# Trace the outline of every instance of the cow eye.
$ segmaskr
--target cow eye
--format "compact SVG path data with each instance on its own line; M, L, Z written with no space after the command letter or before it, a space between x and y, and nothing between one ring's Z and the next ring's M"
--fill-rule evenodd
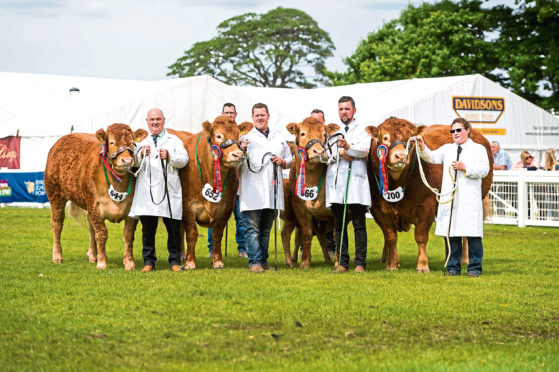
M109 141L109 145L113 145L116 143L113 141Z
M389 141L389 137L390 136L386 135L383 137L383 141L385 142Z
M216 136L216 140L224 141L223 140L223 135L221 134L217 134Z
M305 137L306 136L306 132L304 131L303 130L300 134L301 137Z

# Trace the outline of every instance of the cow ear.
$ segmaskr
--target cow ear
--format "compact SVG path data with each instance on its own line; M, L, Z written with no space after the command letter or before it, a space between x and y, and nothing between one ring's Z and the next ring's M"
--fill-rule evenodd
M325 125L326 129L326 132L327 136L330 136L340 129L340 126L336 124L332 123L331 124Z
M100 142L105 143L106 143L107 137L106 133L104 129L100 129L96 132L96 136Z
M292 122L286 125L286 127L287 131L291 134L295 136L299 135L298 134L298 127L297 123Z
M421 125L417 127L416 127L413 133L413 136L416 136L422 134L423 132L427 127L426 125Z
M365 129L368 134L373 138L376 139L378 135L378 128L374 126L367 126Z
M253 123L246 121L238 125L238 128L241 134L242 135L243 135L249 132L253 127Z
M203 130L207 132L209 136L210 133L211 135L212 129L212 123L208 122L210 121L206 121L202 123L202 126Z
M134 141L136 142L140 142L145 138L147 137L148 133L146 130L142 129L137 129L139 130L134 131Z

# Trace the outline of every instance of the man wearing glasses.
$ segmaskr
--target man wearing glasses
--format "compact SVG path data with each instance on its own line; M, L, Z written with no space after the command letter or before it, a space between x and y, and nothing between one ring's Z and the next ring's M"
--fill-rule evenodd
M450 129L454 143L444 145L436 150L430 150L425 144L421 137L416 138L420 151L421 158L429 163L443 164L442 194L437 213L435 234L444 237L448 236L450 243L450 257L448 263L448 275L453 276L460 275L461 268L460 263L462 248L462 237L467 237L469 249L468 277L477 277L481 275L483 251L482 239L483 235L483 214L481 190L482 179L489 173L489 161L485 147L470 140L471 124L463 118L458 118L453 121ZM451 192L456 185L456 193Z

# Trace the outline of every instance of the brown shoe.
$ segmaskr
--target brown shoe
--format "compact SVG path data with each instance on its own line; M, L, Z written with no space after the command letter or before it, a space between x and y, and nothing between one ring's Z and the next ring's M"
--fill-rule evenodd
M154 267L150 265L145 265L141 272L143 273L147 273L150 272L155 271Z
M348 269L342 266L340 266L339 269L337 267L332 270L335 272L347 272L348 270Z
M358 273L364 273L366 271L364 267L359 265L357 267L356 265L355 272Z
M171 271L175 272L179 272L183 270L182 269L179 265L172 265L171 267Z
M264 272L264 268L263 270L262 266L258 265L255 265L249 268L250 272L257 273L262 273Z

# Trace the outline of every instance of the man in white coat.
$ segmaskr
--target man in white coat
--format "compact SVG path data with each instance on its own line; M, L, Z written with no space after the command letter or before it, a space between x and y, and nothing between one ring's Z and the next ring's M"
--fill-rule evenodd
M451 125L451 132L454 142L453 144L445 144L438 149L431 151L425 144L421 136L416 139L420 149L420 157L429 163L443 164L442 194L437 213L435 234L440 236L449 237L450 245L450 255L447 268L450 276L460 275L461 269L460 261L462 250L462 237L467 237L469 254L468 277L478 277L482 272L483 247L482 243L483 231L483 214L481 190L482 179L489 173L489 161L485 147L470 140L471 124L463 118L456 118ZM456 192L452 201L454 184L454 177L456 181Z
M156 257L155 246L155 238L159 217L162 217L168 233L167 245L169 254L169 261L172 271L181 271L180 262L180 225L182 218L182 194L179 176L179 169L185 167L189 158L181 140L176 136L169 133L164 128L165 118L161 110L156 107L148 111L146 121L150 135L140 142L135 155L136 165L140 164L139 174L137 178L133 203L129 215L132 217L139 218L142 224L142 235L144 268L142 272L152 272L155 268Z
M259 103L252 107L252 119L255 127L247 134L243 136L241 147L247 150L247 159L240 168L239 204L245 227L245 244L249 262L249 271L261 274L267 268L269 237L274 217L275 210L283 210L283 193L282 172L280 168L286 169L291 166L292 158L290 149L279 133L269 128L268 123L270 116L267 105Z
M341 133L344 137L338 137L337 145L340 156L338 161L331 163L328 167L326 177L326 205L333 211L336 244L339 260L339 271L344 272L349 269L349 262L347 228L349 218L347 216L350 212L354 229L355 245L355 272L364 272L366 267L367 242L366 221L365 213L371 206L371 200L367 170L367 158L372 138L366 133L364 125L359 125L355 118L356 109L354 99L348 96L342 96L338 102L338 113L342 124L340 129L337 133ZM344 209L347 205L347 213L344 226L342 226L343 222ZM343 242L340 241L343 227Z

